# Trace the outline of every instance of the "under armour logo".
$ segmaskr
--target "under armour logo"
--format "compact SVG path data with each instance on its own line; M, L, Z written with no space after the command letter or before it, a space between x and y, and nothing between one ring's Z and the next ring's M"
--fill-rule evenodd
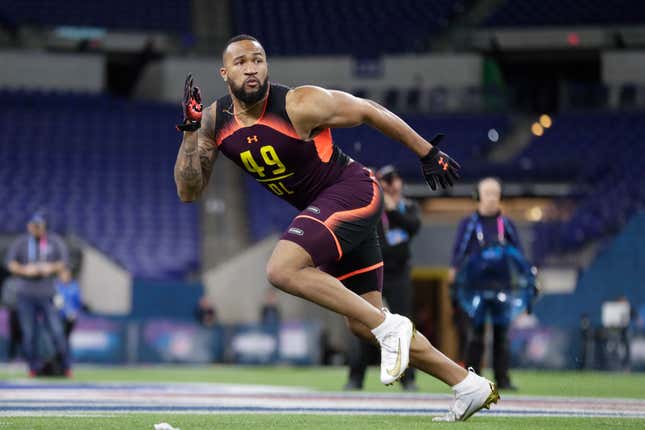
M449 166L449 163L445 160L443 156L439 158L438 163L438 164L443 167L441 168L445 171L447 171Z
M248 144L255 142L257 143L259 140L256 134L252 136L248 136L246 137Z

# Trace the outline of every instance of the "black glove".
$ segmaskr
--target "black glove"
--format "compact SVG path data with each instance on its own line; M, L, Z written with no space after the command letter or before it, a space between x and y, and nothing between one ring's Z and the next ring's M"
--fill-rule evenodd
M201 125L202 111L203 109L201 93L199 87L193 87L193 81L192 74L188 74L185 81L183 101L182 100L183 118L183 122L176 126L177 130L182 131L195 131L199 129Z
M429 153L420 159L424 176L428 184L432 190L437 190L437 183L444 189L453 184L460 176L458 172L461 167L458 163L445 153L439 150L437 146L445 135L440 133L429 140L433 146Z

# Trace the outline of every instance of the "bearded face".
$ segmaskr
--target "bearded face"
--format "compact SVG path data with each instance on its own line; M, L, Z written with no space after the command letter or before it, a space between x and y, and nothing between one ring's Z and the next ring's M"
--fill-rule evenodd
M230 80L228 81L228 85L232 94L239 100L248 106L258 102L266 96L269 85L268 74L262 83L255 77L250 77L244 80L242 84L238 86Z

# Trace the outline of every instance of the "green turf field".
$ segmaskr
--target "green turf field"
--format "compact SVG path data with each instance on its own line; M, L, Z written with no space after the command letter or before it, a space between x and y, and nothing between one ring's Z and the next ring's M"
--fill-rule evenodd
M126 382L130 381L143 382L203 382L298 386L311 388L324 391L337 391L341 390L347 376L347 370L342 367L248 367L226 366L153 366L149 367L78 367L74 372L74 382ZM580 372L524 371L516 370L512 372L513 382L521 389L513 394L576 397L612 397L645 399L645 373ZM370 368L365 381L365 390L372 392L394 392L399 390L398 386L386 387L380 383L377 368ZM448 389L444 384L426 375L417 373L419 386L422 392L437 393L448 393ZM25 372L21 369L12 371L0 370L0 379L23 377Z
M439 430L454 429L456 425L459 430L553 430L557 429L576 430L607 429L636 430L645 428L645 420L628 419L580 418L507 418L476 417L464 423L432 423L429 417L391 416L339 416L317 415L174 415L133 414L124 416L81 418L77 417L61 418L10 418L0 417L0 429L41 430L59 429L70 430L134 430L153 429L153 423L166 422L182 430L215 430L219 429L234 430L240 429L283 430L338 430L342 429L365 430L434 429Z
M548 429L586 430L593 429L645 429L645 418L567 418L476 415L466 423L450 424L432 423L430 416L355 415L285 414L175 413L171 411L162 413L98 413L94 416L47 417L21 416L0 416L0 429L128 430L153 429L154 423L167 422L182 430L199 429L274 429L285 430L298 429L369 430L384 429L447 429L456 426L460 429L494 430L515 429L525 430ZM340 391L346 376L346 368L330 367L319 368L267 367L217 366L92 367L77 366L73 380L39 379L37 383L53 381L58 383L101 382L199 382L274 385L301 387L323 391ZM645 399L645 373L632 373L516 371L511 373L520 390L511 394L568 397L593 397ZM401 392L399 387L384 387L379 382L376 368L371 368L366 379L366 392L393 393ZM447 387L427 376L420 375L418 382L422 392L449 394ZM13 367L0 369L0 380L25 380L24 369ZM502 392L502 402L509 393ZM3 405L0 397L0 412Z

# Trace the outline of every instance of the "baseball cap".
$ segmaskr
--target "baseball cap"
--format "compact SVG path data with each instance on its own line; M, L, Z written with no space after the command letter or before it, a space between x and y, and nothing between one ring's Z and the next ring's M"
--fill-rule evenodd
M396 177L400 177L399 173L395 166L391 164L389 164L382 167L378 170L376 175L378 179L388 182L392 181Z
M30 218L28 222L30 224L45 224L47 223L46 214L42 211L36 211Z

